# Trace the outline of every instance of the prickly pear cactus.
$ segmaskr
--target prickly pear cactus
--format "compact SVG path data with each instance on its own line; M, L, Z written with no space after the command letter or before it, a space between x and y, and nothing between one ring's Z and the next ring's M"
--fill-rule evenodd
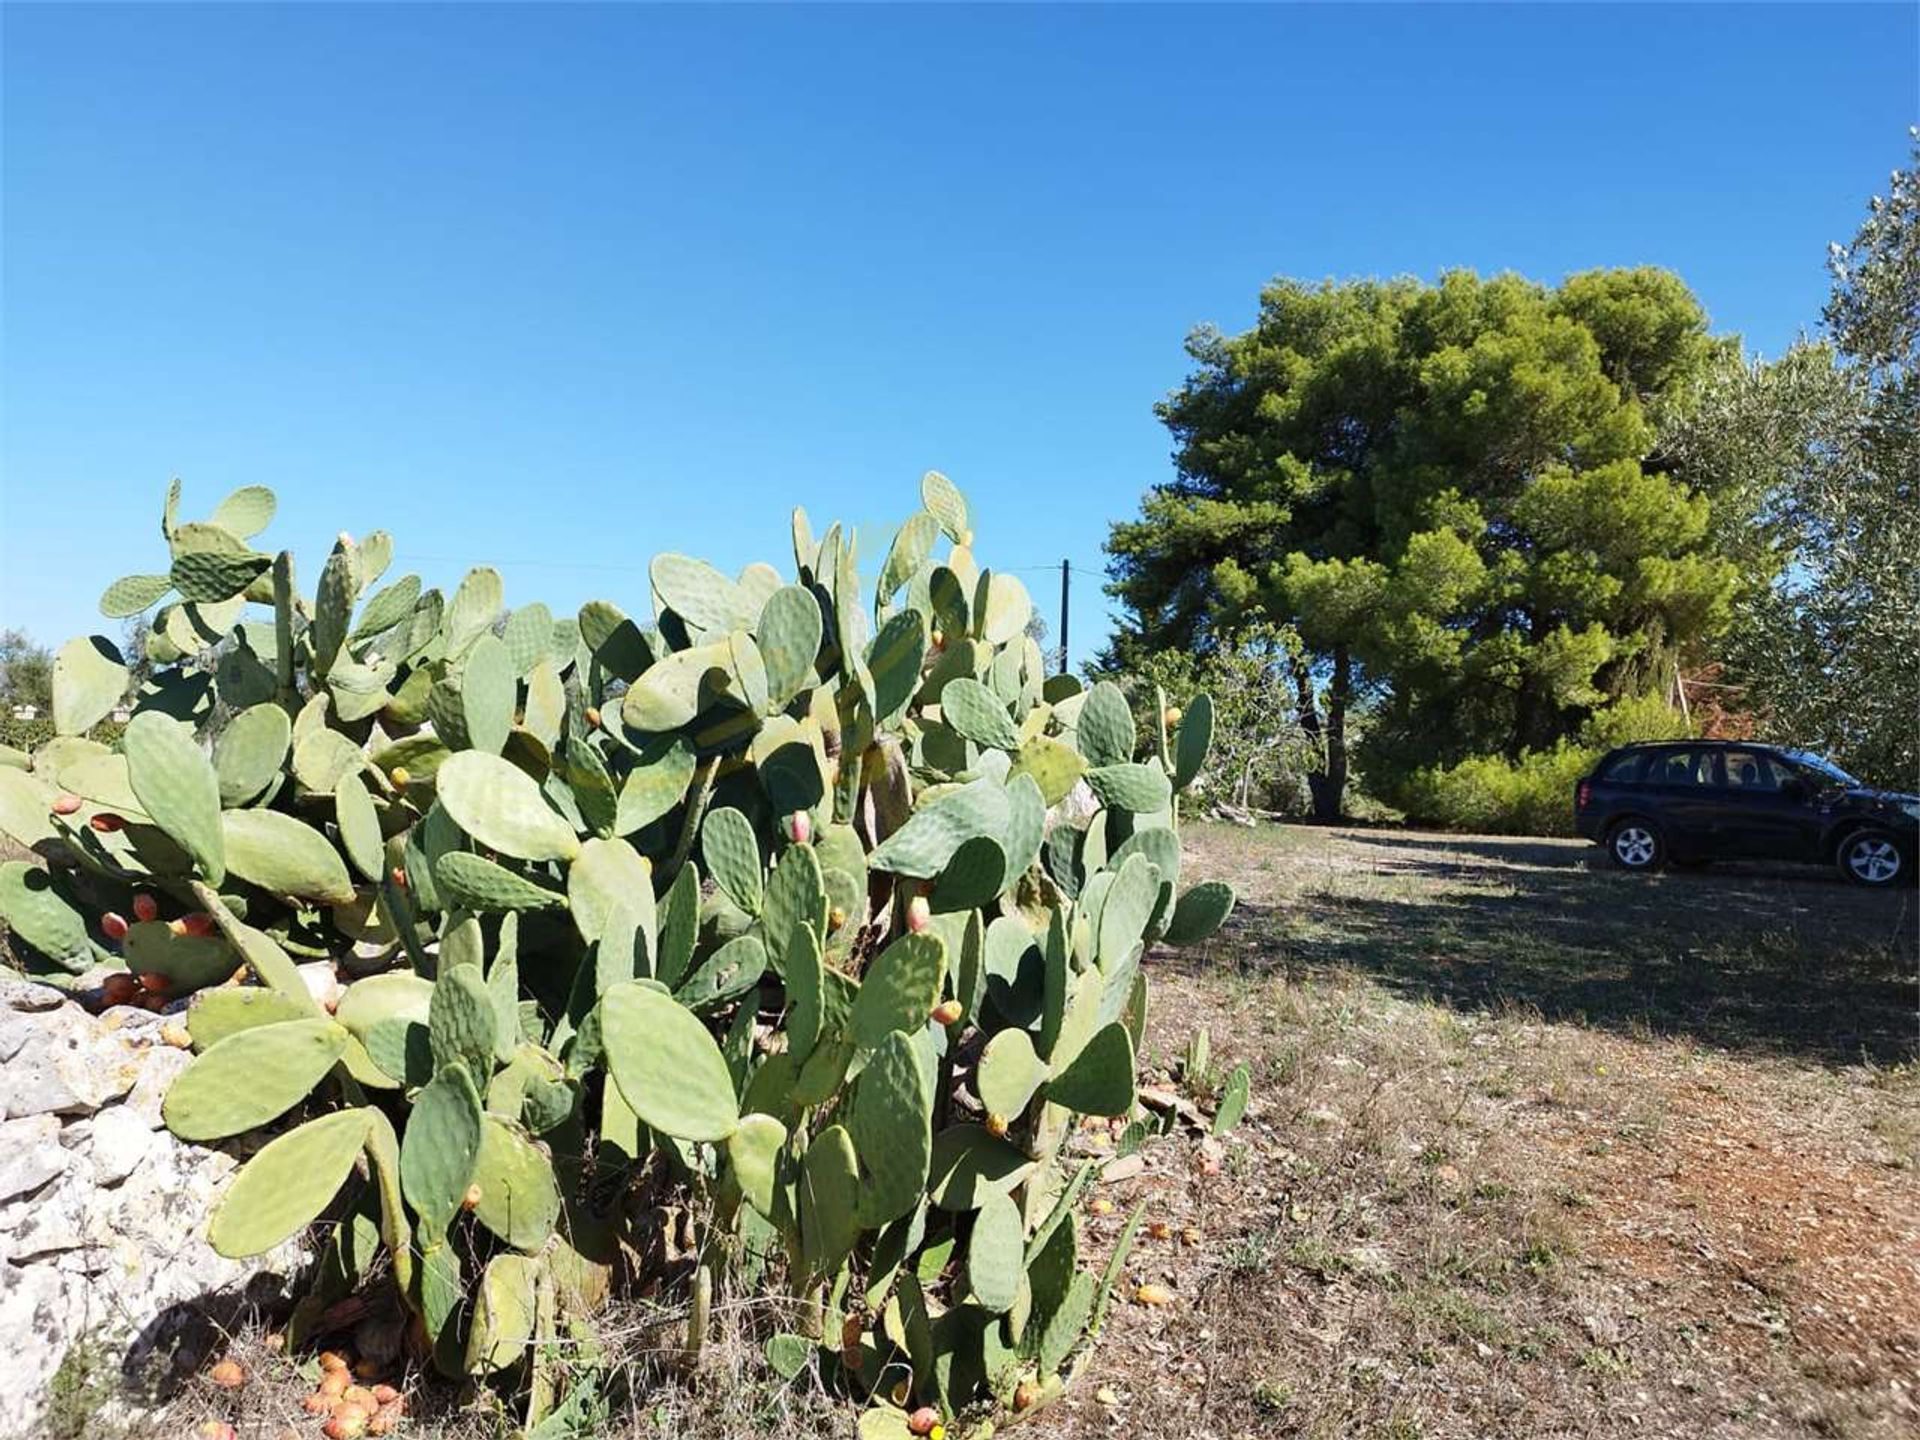
M165 565L109 585L100 605L109 618L152 612L148 675L117 747L87 738L131 684L126 660L101 636L71 642L55 665L57 739L0 767L0 829L51 863L0 868L0 913L41 964L68 973L123 959L153 1006L191 994L187 1029L196 1052L164 1107L177 1134L206 1141L262 1132L212 1221L212 1243L231 1255L264 1250L310 1224L332 1229L328 1263L293 1326L310 1335L343 1294L391 1284L411 1310L420 1355L526 1396L530 1424L559 1397L541 1357L569 1316L606 1295L620 1257L660 1252L636 1232L635 1190L682 1189L708 1221L689 1272L697 1350L714 1287L784 1286L807 1323L767 1345L783 1374L805 1365L864 1406L861 1434L904 1434L932 1408L953 1425L1059 1392L1103 1314L1120 1258L1082 1254L1075 1209L1092 1167L1067 1158L1082 1117L1138 1117L1134 1070L1147 1008L1146 948L1205 941L1233 908L1227 885L1179 886L1178 797L1205 764L1212 706L1197 695L1143 748L1121 690L1044 674L1023 586L975 561L965 498L934 473L864 594L855 533L793 514L793 563L728 573L681 554L653 559L649 620L602 600L560 619L537 602L509 610L496 572L473 569L450 596L388 571L389 536L340 537L305 596L290 557L254 548L275 504L260 486L234 493L205 521L180 521L177 484L164 506ZM317 957L335 973L317 992L297 965Z

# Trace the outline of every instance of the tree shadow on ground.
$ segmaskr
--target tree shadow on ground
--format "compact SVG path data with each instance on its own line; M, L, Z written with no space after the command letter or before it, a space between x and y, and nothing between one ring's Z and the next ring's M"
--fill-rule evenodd
M1366 974L1404 995L1476 1010L1515 1004L1535 1009L1548 1020L1691 1037L1719 1047L1795 1056L1829 1065L1908 1062L1916 1056L1916 908L1913 895L1863 892L1815 869L1754 864L1635 877L1608 871L1586 850L1561 842L1347 832L1289 897L1241 903L1220 936L1190 958L1199 970L1230 956L1242 970L1304 978L1338 969Z

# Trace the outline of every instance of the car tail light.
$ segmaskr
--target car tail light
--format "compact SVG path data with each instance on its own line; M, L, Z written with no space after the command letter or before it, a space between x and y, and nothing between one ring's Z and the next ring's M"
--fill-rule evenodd
M1592 787L1590 782L1584 780L1578 784L1576 805L1581 808L1587 807L1590 803Z

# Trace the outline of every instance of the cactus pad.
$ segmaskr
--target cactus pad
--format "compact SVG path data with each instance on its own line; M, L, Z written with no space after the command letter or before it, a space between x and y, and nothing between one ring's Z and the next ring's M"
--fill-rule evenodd
M208 1239L218 1254L240 1259L272 1250L313 1222L328 1205L352 1171L369 1131L369 1111L352 1108L323 1116L269 1142L240 1170L210 1219Z
M664 1134L687 1141L723 1141L739 1123L733 1082L717 1045L696 1016L659 990L641 982L628 982L611 989L602 999L602 1028L608 1064L623 1097L639 1119Z
M218 817L227 863L235 875L274 894L338 904L350 903L354 898L354 885L338 852L322 833L291 815L270 809L227 810Z
M315 1018L284 1021L232 1033L195 1058L173 1083L163 1100L162 1115L169 1129L185 1140L212 1140L239 1134L272 1121L303 1100L339 1061L348 1043L348 1032L332 1020Z
M502 854L529 861L572 860L581 847L572 826L548 805L535 782L523 771L500 757L476 751L463 751L450 756L435 776L439 802L458 827L480 843Z
M416 1095L401 1144L400 1180L405 1199L427 1230L441 1234L458 1211L475 1172L482 1136L481 1100L465 1067L456 1063L441 1069Z
M121 744L126 755L129 782L145 813L192 857L203 877L217 885L225 878L226 864L222 833L220 788L214 769L186 727L156 712L142 711L128 725Z

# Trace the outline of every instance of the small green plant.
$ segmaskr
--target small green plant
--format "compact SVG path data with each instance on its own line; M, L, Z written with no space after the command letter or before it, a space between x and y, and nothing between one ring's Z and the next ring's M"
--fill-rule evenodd
M72 973L117 960L152 994L195 997L186 1022L196 1055L165 1097L166 1123L186 1140L265 1139L218 1203L208 1238L224 1255L254 1255L321 1224L324 1259L288 1330L299 1343L344 1295L390 1284L411 1312L414 1347L448 1374L488 1377L535 1428L577 1411L557 1340L607 1295L624 1256L658 1256L645 1280L685 1287L684 1362L696 1364L717 1294L784 1291L801 1324L767 1342L777 1370L805 1368L868 1406L862 1436L903 1435L917 1406L955 1417L1029 1408L1056 1395L1103 1312L1119 1263L1087 1264L1076 1214L1095 1167L1070 1149L1081 1116L1139 1118L1133 1075L1148 1004L1143 948L1206 940L1235 904L1218 881L1179 890L1178 798L1206 761L1212 707L1203 694L1161 709L1145 752L1122 691L1045 675L1024 587L974 561L965 499L932 473L864 594L853 533L793 516L793 574L758 563L733 576L680 554L654 557L651 624L604 600L561 619L536 602L509 611L495 571L471 570L451 596L387 575L391 537L339 538L308 597L296 592L292 555L253 548L276 508L270 490L238 490L203 521L180 521L177 484L163 510L167 568L115 581L101 599L109 618L154 613L134 715L114 745L89 736L129 687L129 666L102 636L68 642L54 661L54 739L0 767L0 828L49 862L0 866L0 912L42 968ZM637 1233L662 1204L701 1221L691 1236Z

